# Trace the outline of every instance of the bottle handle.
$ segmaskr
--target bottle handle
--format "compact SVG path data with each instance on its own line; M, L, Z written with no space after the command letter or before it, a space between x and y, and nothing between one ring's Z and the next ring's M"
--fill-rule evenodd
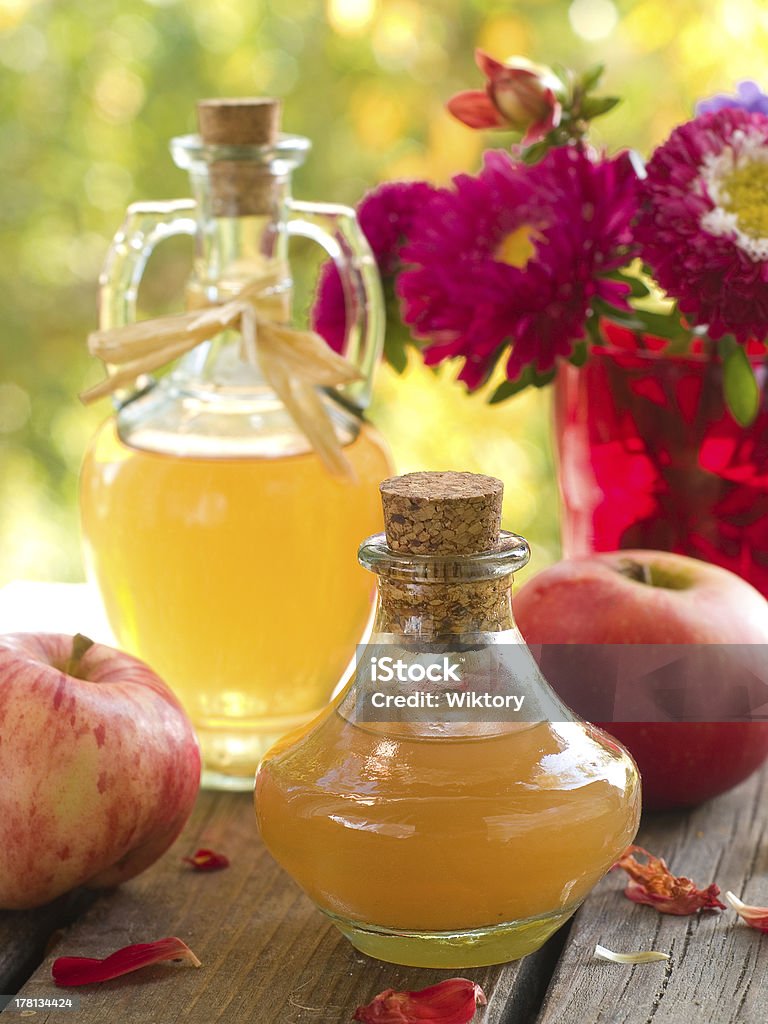
M385 315L381 284L374 256L360 226L353 209L342 205L301 201L290 199L288 205L287 235L310 238L318 243L333 260L340 275L345 298L347 317L346 343L343 355L360 369L364 378L338 388L361 411L369 405L374 372L380 360L384 341Z
M125 220L112 241L99 279L99 328L104 330L136 321L138 290L148 261L156 245L167 238L177 235L193 235L197 234L196 203L191 198L162 202L137 202L128 207Z

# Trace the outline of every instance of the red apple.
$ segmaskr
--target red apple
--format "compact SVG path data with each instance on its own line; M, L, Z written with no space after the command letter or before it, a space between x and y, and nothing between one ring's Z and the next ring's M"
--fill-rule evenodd
M528 644L545 646L540 653L545 674L553 687L576 712L594 721L596 707L610 707L617 659L635 654L609 645L724 645L714 649L690 646L691 658L711 659L718 671L709 676L706 671L688 681L703 707L717 701L723 680L732 684L751 683L737 645L768 644L768 602L752 585L725 569L674 553L632 549L561 561L530 578L514 598L515 619ZM768 756L768 722L732 721L622 721L618 711L615 720L597 722L625 745L634 756L642 775L644 808L655 810L695 805L731 788L752 773ZM570 651L547 645L583 645ZM768 648L755 649L761 657Z
M15 909L40 906L76 886L111 887L133 877L153 863L170 846L189 817L199 787L200 752L192 726L172 692L143 662L115 650L84 639L61 635L15 633L0 638L0 908Z

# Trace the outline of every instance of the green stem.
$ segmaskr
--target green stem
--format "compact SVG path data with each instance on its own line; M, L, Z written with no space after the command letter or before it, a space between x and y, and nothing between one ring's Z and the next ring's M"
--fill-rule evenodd
M94 641L82 634L78 633L73 637L71 653L64 667L64 672L69 675L79 677L78 672L82 658L89 649L94 645Z

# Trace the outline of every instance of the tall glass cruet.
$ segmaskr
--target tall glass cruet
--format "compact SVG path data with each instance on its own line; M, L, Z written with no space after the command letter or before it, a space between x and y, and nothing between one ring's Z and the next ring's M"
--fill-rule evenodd
M351 209L333 204L296 201L291 196L291 174L310 150L308 139L280 133L277 100L203 100L198 106L200 133L171 140L175 163L189 172L193 199L133 204L110 249L100 283L100 332L93 336L94 349L110 368L108 382L95 390L115 393L116 413L100 430L86 454L81 475L81 508L86 565L99 588L118 643L148 661L175 689L199 731L209 784L250 789L258 758L275 738L311 717L328 699L370 614L370 587L362 570L349 571L358 537L381 524L375 483L389 470L389 457L378 435L363 419L383 338L383 309L375 261ZM316 240L336 263L347 300L348 326L344 361L289 322L293 280L288 242L296 235ZM194 236L194 267L186 288L187 315L146 321L136 327L137 295L148 259L157 243L179 233ZM200 326L221 315L220 328ZM130 356L112 357L125 346Z

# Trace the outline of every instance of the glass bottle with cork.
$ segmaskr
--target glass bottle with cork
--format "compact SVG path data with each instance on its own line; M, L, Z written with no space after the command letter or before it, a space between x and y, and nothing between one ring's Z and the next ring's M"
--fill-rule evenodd
M354 678L339 698L312 723L278 743L266 756L257 775L255 802L261 836L277 860L360 951L383 960L423 967L461 968L510 961L536 950L573 912L635 836L640 812L639 778L633 761L618 743L569 712L546 683L512 620L511 575L529 559L525 540L500 530L502 483L496 479L464 473L414 473L381 484L386 532L366 539L358 552L361 563L378 576L378 610L370 642L359 654Z
M383 309L375 261L351 209L330 204L298 202L291 197L291 174L310 149L308 139L279 133L280 103L272 99L202 101L198 106L200 134L172 139L173 160L190 173L194 199L133 205L112 245L100 283L100 330L89 338L90 348L109 367L109 378L84 396L87 400L112 392L117 397L117 413L104 424L85 455L81 476L82 529L88 574L98 584L113 631L121 646L146 660L176 691L197 728L203 750L206 783L229 788L251 788L258 758L276 738L314 715L329 698L371 613L371 587L364 573L351 563L360 533L381 524L375 484L391 465L382 439L362 418L383 339ZM342 359L317 336L291 326L292 277L287 244L296 235L319 241L337 264L348 301L347 346ZM194 236L193 272L187 288L187 313L136 323L137 291L148 259L157 242L175 233Z

